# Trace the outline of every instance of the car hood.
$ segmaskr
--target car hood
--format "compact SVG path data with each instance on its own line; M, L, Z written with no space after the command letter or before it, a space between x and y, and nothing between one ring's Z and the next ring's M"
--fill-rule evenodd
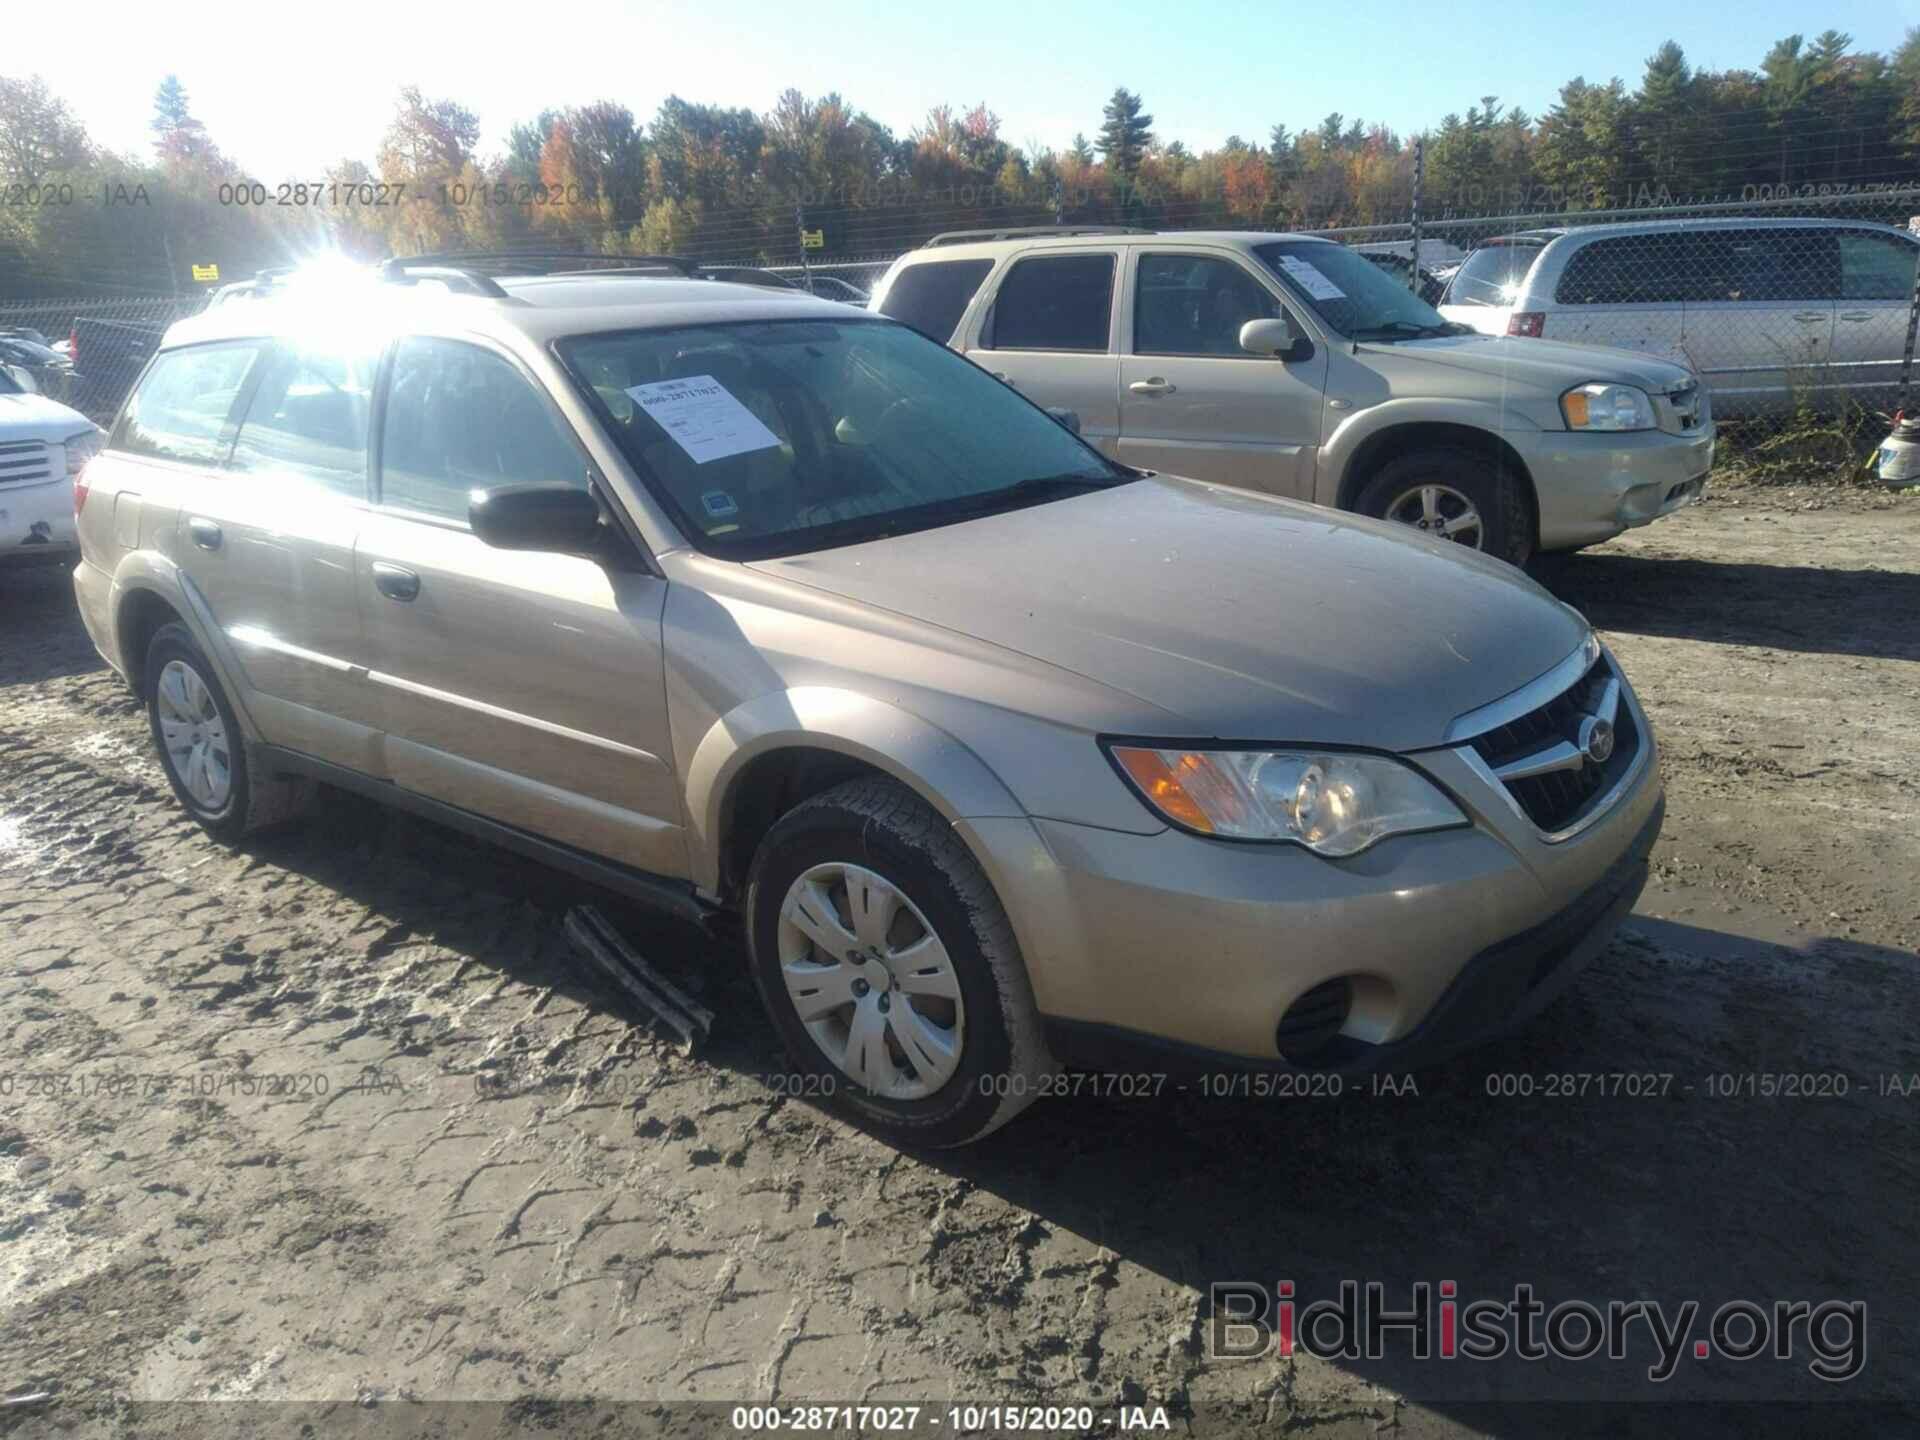
M1153 479L927 531L753 564L762 571L994 643L1096 681L1167 711L1166 736L1354 745L1400 751L1441 744L1449 721L1531 681L1575 650L1588 632L1584 621L1511 566L1396 526L1314 506L1168 477Z
M1557 396L1575 385L1596 381L1632 384L1653 393L1667 393L1693 382L1694 377L1684 367L1643 352L1601 346L1569 344L1540 338L1475 335L1458 335L1386 344L1366 343L1359 348L1366 353L1391 354L1398 362L1439 366L1499 377L1504 383L1532 385Z
M0 440L42 440L57 443L78 432L92 430L92 423L78 412L43 395L0 393Z

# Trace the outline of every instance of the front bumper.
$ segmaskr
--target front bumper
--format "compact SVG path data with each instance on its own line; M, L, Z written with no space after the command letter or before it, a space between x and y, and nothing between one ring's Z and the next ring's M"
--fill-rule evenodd
M1698 501L1713 461L1716 438L1711 420L1698 433L1678 434L1657 430L1608 435L1561 431L1507 432L1531 474L1539 510L1539 549L1551 551L1597 543Z
M0 490L0 564L55 560L77 556L78 544L74 521L73 483L69 477Z
M1349 860L1327 861L1298 847L1237 844L1171 831L1139 835L1043 819L977 819L958 822L1005 904L1027 961L1038 1005L1062 1054L1083 1061L1117 1048L1269 1068L1366 1069L1430 1057L1527 1018L1592 957L1637 896L1664 805L1653 737L1629 692L1645 753L1590 823L1562 840L1541 834L1459 748L1410 756L1461 804L1469 826L1392 838ZM1332 980L1347 984L1351 1002L1332 1046L1290 1066L1280 1052L1279 1026L1296 1001Z

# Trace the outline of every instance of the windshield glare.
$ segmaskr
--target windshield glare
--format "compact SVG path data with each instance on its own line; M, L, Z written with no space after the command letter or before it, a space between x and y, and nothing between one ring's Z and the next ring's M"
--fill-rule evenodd
M734 559L787 554L945 523L1128 478L1066 428L951 351L903 326L876 320L741 323L591 335L561 342L563 363L596 400L602 423L698 547Z
M1254 250L1287 287L1293 298L1306 304L1334 331L1351 339L1378 339L1424 332L1445 333L1449 323L1428 303L1407 288L1404 276L1384 270L1355 250L1324 241L1290 240L1257 245Z

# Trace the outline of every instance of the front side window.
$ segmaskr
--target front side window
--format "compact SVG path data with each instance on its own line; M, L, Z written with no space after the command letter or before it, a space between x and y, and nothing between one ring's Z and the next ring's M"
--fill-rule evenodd
M466 521L472 491L513 483L564 482L586 487L587 465L577 445L527 378L505 358L475 345L442 339L408 338L396 347L386 405L381 462L380 503L424 515Z
M951 339L967 307L993 264L987 260L952 260L910 265L895 276L878 308L880 312L944 343Z
M1146 254L1140 257L1135 295L1133 352L1144 355L1251 357L1239 345L1239 329L1250 320L1281 317L1279 301L1240 266L1222 258L1190 255Z
M738 560L794 553L935 526L1131 479L1050 417L972 364L914 330L875 318L734 323L589 335L561 342L559 352L615 441L694 544L709 552Z
M165 353L156 358L130 398L109 442L110 448L139 456L198 464L218 464L226 458L232 443L231 415L261 347L260 342L246 341L195 346Z
M366 497L368 429L375 355L354 348L287 342L271 347L243 418L230 461L231 468L272 480L311 484L355 500Z
M1335 332L1350 339L1383 341L1454 333L1455 329L1430 304L1356 251L1328 241L1288 240L1256 245L1255 252L1282 284Z
M1838 238L1841 267L1841 300L1846 301L1910 300L1913 292L1917 259L1920 255L1920 246L1894 236L1868 232L1842 232Z
M1015 262L1002 282L993 303L989 348L1102 353L1108 351L1116 259L1110 254L1031 257Z

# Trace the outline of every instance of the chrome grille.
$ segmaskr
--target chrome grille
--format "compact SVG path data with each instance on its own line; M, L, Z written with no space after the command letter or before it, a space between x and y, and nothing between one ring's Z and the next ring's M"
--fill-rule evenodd
M1643 741L1610 657L1602 652L1573 684L1541 706L1470 738L1470 747L1531 822L1542 832L1555 833L1575 825L1631 771ZM1593 737L1601 727L1611 728L1611 749L1603 758L1595 759Z
M52 478L53 471L50 445L42 441L0 443L0 489L11 485L46 481Z

